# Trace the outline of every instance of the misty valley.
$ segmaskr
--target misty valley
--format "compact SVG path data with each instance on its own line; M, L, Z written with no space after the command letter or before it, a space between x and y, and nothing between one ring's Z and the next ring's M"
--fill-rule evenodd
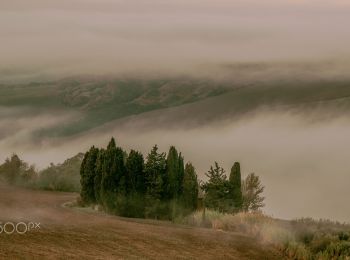
M269 177L259 163L264 155L259 153L259 149L283 145L292 147L285 138L295 138L294 144L301 135L311 138L304 129L323 126L327 122L331 129L342 125L342 114L348 111L348 81L304 82L296 86L290 80L283 83L274 82L256 83L247 86L218 81L211 86L212 81L184 80L113 80L81 78L75 81L71 79L53 83L49 86L43 83L2 87L3 95L7 97L3 105L8 109L2 116L3 123L11 113L20 117L35 117L44 110L60 113L76 113L76 118L62 117L62 123L32 128L25 124L12 125L20 132L27 129L24 149L18 154L33 161L26 162L16 154L10 155L0 167L2 183L35 192L42 190L53 192L73 192L71 198L63 203L65 209L73 209L91 214L108 214L136 219L146 218L155 221L169 221L175 225L180 225L242 233L250 237L257 237L271 246L271 251L265 251L259 255L272 255L268 258L291 257L315 259L346 255L350 229L344 215L339 215L345 222L332 221L330 215L312 216L292 208L291 220L282 220L283 215L270 215L282 208L282 204L292 187L302 191L302 186L290 182L288 175L280 175L281 181L272 181L276 170L285 170L281 166L272 169ZM55 162L41 166L46 157L39 154L40 150L67 151L62 163L60 158L48 157ZM243 168L250 171L241 175L240 162L228 166L232 151L243 159ZM206 145L206 149L213 149L212 153L196 149L219 133L223 139ZM299 148L289 156L280 158L286 162L292 158L298 163L304 160ZM18 134L15 132L2 142L3 151L11 152L7 147L17 147L10 140ZM107 148L98 148L112 133L117 133L122 137L116 141L112 138ZM160 141L162 147L171 146L167 153L159 152L157 144L149 153L144 150ZM283 192L275 194L282 180L286 185ZM187 152L198 165L183 160ZM17 214L18 221L26 219L26 210ZM243 141L237 142L229 137L233 132ZM318 133L317 142L327 135L329 131ZM238 152L248 145L247 158ZM173 143L179 144L185 152L178 152ZM132 150L119 147L119 140ZM231 170L228 174L218 161L225 165ZM197 97L187 96L194 91L199 92ZM203 159L210 154L215 157L205 159L209 164L203 163ZM311 185L306 176L302 176L307 186ZM330 83L337 92L327 90ZM137 102L140 109L130 110ZM22 109L23 100L27 100L26 109ZM289 134L280 122L286 122ZM66 143L63 147L57 145L59 140ZM42 219L42 214L33 214L35 218ZM95 119L101 113L109 116ZM269 129L270 134L257 133ZM114 109L119 110L119 115L111 113ZM48 101L51 94L56 103ZM252 160L254 151L259 159ZM128 90L134 88L135 92L132 96ZM257 170L262 173L261 177L253 172ZM37 95L39 87L45 89ZM86 152L88 144L94 145ZM52 216L45 220L52 223ZM246 164L251 161L255 168ZM146 134L138 129L147 129ZM140 152L132 149L139 146ZM35 157L26 157L31 152ZM228 149L232 141L233 150ZM295 173L293 178L301 178ZM104 96L100 97L97 88ZM7 128L1 127L5 134ZM68 160L67 155L74 153ZM197 133L195 138L189 137ZM250 136L250 142L245 139Z
M350 260L350 162L349 158L350 136L350 3L345 0L229 0L143 0L133 1L111 0L1 0L0 15L0 259L235 259Z

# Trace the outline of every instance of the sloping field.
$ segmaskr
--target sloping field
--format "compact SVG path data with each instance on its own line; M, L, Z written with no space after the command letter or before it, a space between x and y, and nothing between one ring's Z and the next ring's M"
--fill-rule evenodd
M121 259L163 259L167 258L194 259L281 259L277 252L265 245L261 245L255 239L236 233L219 231L175 225L167 222L128 219L111 216L86 210L81 210L62 206L65 202L74 200L78 194L40 191L34 191L0 185L0 220L3 226L6 221L17 223L21 221L40 223L40 228L29 231L25 234L0 234L0 258L5 259ZM7 231L13 229L8 225Z

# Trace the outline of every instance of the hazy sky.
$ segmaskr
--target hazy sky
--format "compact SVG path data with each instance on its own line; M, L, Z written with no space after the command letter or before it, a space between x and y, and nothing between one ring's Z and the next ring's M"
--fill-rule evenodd
M340 62L347 61L350 56L350 4L346 1L308 1L266 0L262 1L252 0L236 1L180 0L173 1L163 0L116 1L110 0L34 0L27 1L11 0L2 0L0 6L0 55L1 59L0 76L7 77L18 73L26 75L48 75L84 73L130 73L141 72L172 73L176 72L185 73L208 70L214 65L241 62L294 62L335 60Z

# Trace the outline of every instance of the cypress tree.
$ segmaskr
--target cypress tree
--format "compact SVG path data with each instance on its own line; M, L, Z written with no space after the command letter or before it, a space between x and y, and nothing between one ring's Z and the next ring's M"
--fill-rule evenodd
M198 195L199 190L198 185L198 181L194 166L190 163L187 163L185 167L184 174L183 182L182 186L183 190L182 198L183 206L187 209L191 211L196 209L197 207Z
M118 146L115 150L114 156L112 162L112 169L111 167L112 174L112 178L114 185L113 199L111 208L116 214L124 216L128 216L127 213L127 194L128 190L125 165L124 162L124 158L125 154L123 150Z
M125 194L127 193L128 189L126 174L126 170L124 162L124 158L125 154L121 147L117 147L115 151L115 152L113 160L112 169L114 176L114 181L117 193L126 195Z
M132 150L131 150L126 162L126 168L128 184L128 190L142 194L144 194L145 190L145 185L144 166L144 162L143 155L139 152Z
M184 159L184 158L180 152L179 157L179 162L178 173L177 178L178 176L178 188L177 193L178 191L178 196L181 196L183 192L183 181L185 172Z
M112 138L107 147L107 149L104 154L104 158L102 168L101 191L101 200L104 206L107 210L111 210L115 208L116 192L117 186L118 184L115 172L116 172L116 164L115 160L116 158L117 150L114 138Z
M103 149L101 149L98 154L96 162L95 174L94 185L94 189L96 201L97 202L100 204L102 204L101 197L101 183L102 179L103 167L105 155L105 150Z
M116 143L114 137L112 137L107 147L107 150L110 150L116 148Z
M171 146L169 150L169 151L166 162L166 179L167 177L166 184L166 197L170 199L177 198L179 189L179 178L178 178L180 162L179 164L179 156L177 151L175 147Z
M127 210L125 215L131 217L144 217L144 203L145 183L144 166L144 162L143 155L137 151L131 150L129 156L127 157L126 164L127 187L128 191L127 198Z
M96 202L95 193L94 188L95 190L95 183L94 185L95 176L95 172L96 162L99 150L93 146L93 147L90 148L89 152L87 152L84 158L83 163L81 167L82 168L81 175L82 173L81 184L81 197L84 203L92 203Z
M166 161L164 153L158 153L158 148L156 144L150 152L147 157L147 161L145 165L145 172L146 194L145 193L146 201L146 217L153 217L158 218L162 213L161 202L163 191L163 176L165 175L166 167Z
M235 162L231 169L230 178L229 176L230 188L230 195L233 201L233 205L235 210L240 210L242 207L242 203L243 203L242 199L242 195L241 182L242 182L241 177L241 173L240 164L239 162Z
M86 178L85 170L87 162L89 155L89 151L84 154L84 157L81 164L80 171L80 179L81 187L81 191L88 189L85 187L87 183ZM84 199L82 195L81 194L81 198L84 203Z

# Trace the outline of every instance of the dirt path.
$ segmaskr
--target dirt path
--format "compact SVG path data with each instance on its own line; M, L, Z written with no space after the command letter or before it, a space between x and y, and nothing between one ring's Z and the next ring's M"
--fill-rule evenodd
M275 251L259 244L253 239L236 233L219 231L175 225L167 222L128 219L69 208L62 207L63 203L74 200L77 195L73 193L63 193L40 191L34 191L0 185L0 221L3 225L8 221L16 223L21 222L40 222L40 229L32 230L23 235L0 233L0 258L23 259L138 259L256 259L282 259ZM7 226L7 230L12 230L11 226Z

